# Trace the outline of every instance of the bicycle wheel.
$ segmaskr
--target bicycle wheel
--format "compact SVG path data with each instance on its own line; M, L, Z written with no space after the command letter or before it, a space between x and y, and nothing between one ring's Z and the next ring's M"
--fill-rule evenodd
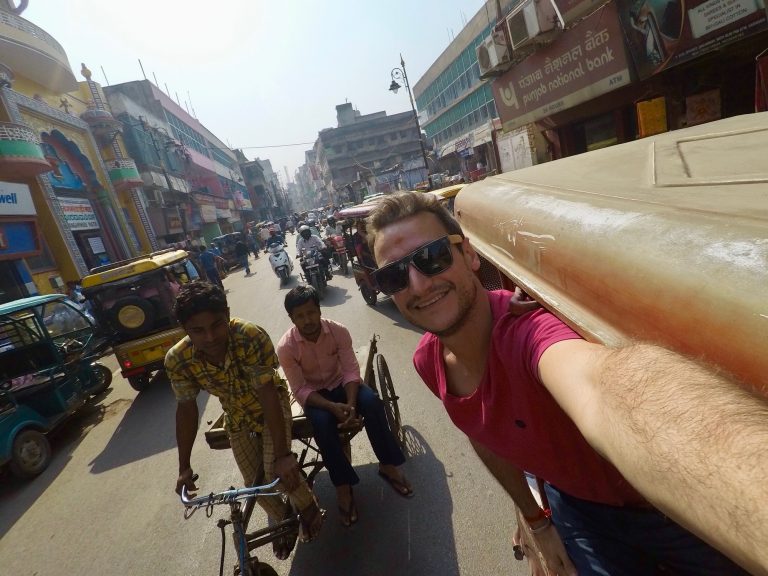
M398 402L399 397L395 393L394 387L389 369L385 359L382 354L378 354L376 358L377 372L382 402L384 402L385 414L391 431L395 437L401 449L405 454L405 439L404 432L402 428Z

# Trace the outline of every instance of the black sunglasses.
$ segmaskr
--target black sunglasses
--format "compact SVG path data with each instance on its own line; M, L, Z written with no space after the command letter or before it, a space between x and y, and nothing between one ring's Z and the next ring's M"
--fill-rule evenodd
M452 234L433 241L420 247L404 257L396 261L379 268L372 273L373 278L382 294L391 295L408 287L409 280L409 267L411 263L421 273L427 276L433 276L445 272L453 263L451 245L463 243L463 236L456 234Z

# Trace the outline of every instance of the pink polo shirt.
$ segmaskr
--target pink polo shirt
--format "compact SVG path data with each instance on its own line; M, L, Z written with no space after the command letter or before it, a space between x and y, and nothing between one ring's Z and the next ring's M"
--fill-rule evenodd
M305 405L307 397L314 391L323 390L331 390L350 381L361 381L360 370L352 345L351 337L346 327L339 323L321 317L322 330L316 343L306 340L294 326L283 335L277 346L277 356L295 397L301 406Z

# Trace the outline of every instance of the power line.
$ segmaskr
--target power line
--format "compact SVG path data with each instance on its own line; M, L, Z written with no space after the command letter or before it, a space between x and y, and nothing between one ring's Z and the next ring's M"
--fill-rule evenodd
M271 148L286 147L297 146L312 145L316 142L301 142L299 143L269 145L255 146L241 147L231 148L234 149L239 149L243 150L248 149L256 149Z

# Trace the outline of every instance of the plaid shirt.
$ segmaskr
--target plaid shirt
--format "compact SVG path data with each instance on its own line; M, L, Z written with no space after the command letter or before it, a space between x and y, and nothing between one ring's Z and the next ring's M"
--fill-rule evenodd
M232 431L238 431L243 427L255 432L261 432L264 426L261 405L256 391L265 384L272 383L279 387L287 388L285 381L280 378L276 371L279 365L272 342L264 330L256 325L233 317L229 325L229 342L223 367L219 367L206 361L200 352L196 351L188 336L183 339L168 351L165 360L165 367L177 401L194 400L202 389L219 398L225 413L227 426Z

